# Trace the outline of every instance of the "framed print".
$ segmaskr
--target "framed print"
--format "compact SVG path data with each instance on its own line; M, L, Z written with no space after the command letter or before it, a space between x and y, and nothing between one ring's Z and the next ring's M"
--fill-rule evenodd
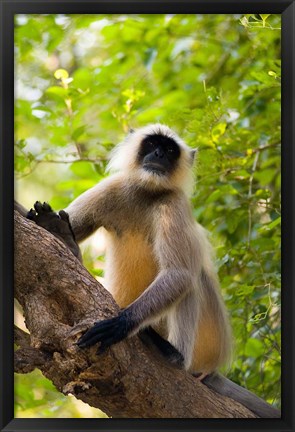
M294 1L204 1L173 2L73 1L1 1L1 8L1 283L1 431L167 430L294 430L294 292L294 173Z

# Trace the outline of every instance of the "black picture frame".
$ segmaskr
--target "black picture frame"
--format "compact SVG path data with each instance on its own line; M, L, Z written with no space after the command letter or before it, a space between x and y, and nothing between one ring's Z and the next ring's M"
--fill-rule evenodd
M132 0L128 1L112 0L88 0L84 1L72 0L43 1L37 0L20 1L14 0L0 0L1 60L1 80L0 99L1 107L0 128L1 138L0 159L1 163L0 182L0 200L1 213L0 236L1 242L0 257L1 296L0 331L1 344L0 361L1 368L0 381L1 394L0 417L0 429L5 432L20 431L32 432L57 431L142 431L228 430L275 431L293 431L295 426L294 375L294 330L295 326L294 313L295 308L294 297L294 270L295 264L294 239L295 153L294 127L295 115L295 87L294 83L295 69L295 6L294 1L270 0L249 0L237 2L236 0L190 0L182 2L171 0ZM13 46L14 24L14 14L33 14L53 13L69 13L74 14L97 13L101 14L112 13L212 13L216 14L239 13L278 13L282 15L282 190L283 216L282 243L283 252L282 267L282 303L283 307L282 322L283 347L282 352L283 363L282 374L282 419L15 419L13 406L14 398L13 363L13 206L14 186L13 168L14 116L14 51Z

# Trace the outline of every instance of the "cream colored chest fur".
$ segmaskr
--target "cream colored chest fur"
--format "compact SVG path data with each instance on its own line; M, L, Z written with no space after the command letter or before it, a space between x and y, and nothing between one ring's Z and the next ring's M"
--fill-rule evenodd
M152 244L147 241L143 234L139 233L132 233L126 232L120 238L108 232L107 239L106 266L105 277L105 284L107 288L111 293L120 307L126 307L136 299L150 284L155 278L158 272L158 267L154 259ZM111 266L107 265L111 262Z

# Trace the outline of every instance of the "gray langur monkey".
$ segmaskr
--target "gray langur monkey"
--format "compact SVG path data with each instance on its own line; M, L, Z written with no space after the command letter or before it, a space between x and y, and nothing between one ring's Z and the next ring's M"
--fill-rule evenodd
M103 226L107 232L105 285L122 309L117 317L97 322L79 339L78 344L82 349L99 342L99 352L127 337L146 329L150 336L170 359L193 373L209 374L229 361L231 354L231 331L225 307L220 292L217 275L213 264L211 247L204 228L194 220L189 197L192 190L194 150L190 149L178 135L165 125L155 124L131 132L122 143L115 148L109 166L113 174L74 200L65 210L68 214L73 235L78 243ZM37 219L52 211L47 204L36 203L35 208L27 216L38 223ZM60 213L59 219L66 221L65 212ZM156 333L154 329L160 332L163 338ZM73 252L78 255L77 249Z

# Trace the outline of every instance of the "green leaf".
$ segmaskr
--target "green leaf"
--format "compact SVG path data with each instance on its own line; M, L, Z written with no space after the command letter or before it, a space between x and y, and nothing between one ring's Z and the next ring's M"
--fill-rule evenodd
M253 292L255 288L255 286L253 285L239 285L238 288L235 293L236 293L236 295L245 297L250 296Z
M82 178L91 179L94 175L95 177L95 172L93 168L92 163L88 162L78 162L80 163L75 163L71 164L71 171L77 176Z
M276 227L277 225L281 224L281 217L277 217L275 220L267 224L264 224L258 231L262 233L265 232L270 231Z
M269 230L273 229L275 227L279 224L281 224L281 217L276 218L273 222L271 222L268 226Z
M77 141L80 136L84 133L87 128L86 124L81 126L75 129L72 135L72 139L75 141Z
M270 198L271 194L271 193L269 189L258 189L255 193L255 197L260 198L258 199L263 199L265 200Z
M104 273L104 271L105 270L96 268L94 269L95 268L91 269L91 273L95 276L99 277L103 277Z
M249 338L246 343L245 348L245 355L251 357L255 358L259 357L263 354L264 350L264 346L262 342L258 339L253 338Z
M56 86L52 86L52 87L47 88L45 92L47 96L59 99L64 101L68 95L68 89L62 87Z
M265 170L257 171L254 174L254 178L259 181L262 186L266 186L270 184L274 177L276 173L275 169L263 169Z
M211 193L206 200L206 203L211 203L217 201L222 194L222 193L220 189L217 189Z
M73 72L74 84L76 88L79 88L85 91L86 90L92 85L92 75L89 69L87 68L78 68Z

